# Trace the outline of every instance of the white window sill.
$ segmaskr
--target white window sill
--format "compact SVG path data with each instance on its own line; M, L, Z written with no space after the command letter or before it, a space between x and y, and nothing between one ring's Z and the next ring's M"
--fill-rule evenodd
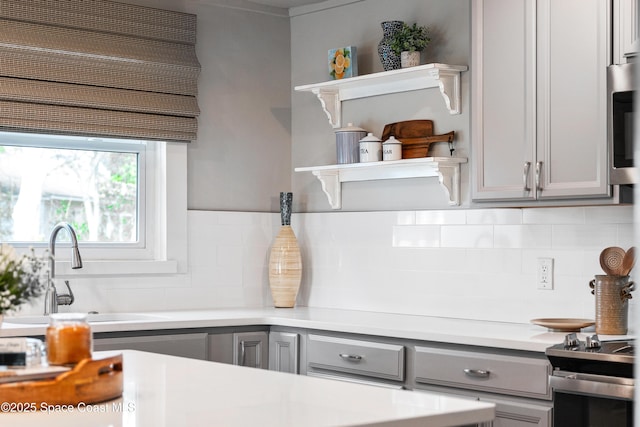
M71 267L70 262L58 261L55 266L56 278L75 278L104 277L115 277L145 275L172 274L178 274L178 262L174 260L159 261L153 260L146 261L142 260L133 261L123 260L115 260L113 261L83 261L83 268L74 270Z

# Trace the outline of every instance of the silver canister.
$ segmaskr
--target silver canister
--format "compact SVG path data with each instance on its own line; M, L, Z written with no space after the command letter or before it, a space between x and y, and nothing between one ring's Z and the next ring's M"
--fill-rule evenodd
M359 144L360 152L360 163L371 162L382 161L382 143L380 139L376 137L371 133L368 133L368 135L360 140Z
M402 143L400 140L396 140L394 136L390 136L386 141L382 143L383 157L383 161L396 160L402 160Z
M340 164L357 163L360 161L359 154L359 140L366 136L367 132L363 129L353 125L352 123L348 123L347 127L339 129L335 131L336 139L336 145L337 163Z

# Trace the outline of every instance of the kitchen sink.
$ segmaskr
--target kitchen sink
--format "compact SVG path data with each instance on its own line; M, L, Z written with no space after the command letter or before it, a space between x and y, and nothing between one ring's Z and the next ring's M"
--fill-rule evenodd
M143 314L129 313L100 313L96 314L88 314L87 319L89 323L123 322L142 321L150 321L164 319L164 317L160 316ZM18 324L27 324L40 325L49 323L49 316L45 315L39 316L27 316L7 317L3 318L5 323Z

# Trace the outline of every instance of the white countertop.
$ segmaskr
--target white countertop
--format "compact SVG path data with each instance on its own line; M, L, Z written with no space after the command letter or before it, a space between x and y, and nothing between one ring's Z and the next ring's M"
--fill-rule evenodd
M229 309L153 312L140 313L148 318L126 321L92 323L92 331L97 332L129 331L259 325L271 325L343 332L458 344L471 345L539 352L544 352L546 347L563 342L565 333L549 332L546 328L531 324L522 324L382 313L347 310L297 307L290 309L283 308ZM7 317L0 328L0 336L44 335L46 323L28 325L11 323L11 318ZM628 336L600 336L602 340L628 338ZM592 327L590 333L588 329L581 336L594 333Z
M51 412L0 413L1 425L24 427L58 426L73 427L128 427L223 426L227 427L256 425L261 427L382 425L389 426L450 426L486 422L495 418L495 406L490 403L442 396L435 394L383 388L183 358L127 350L123 352L124 391L122 397L113 401L84 407L80 405L69 412L51 408ZM100 353L109 356L120 352Z

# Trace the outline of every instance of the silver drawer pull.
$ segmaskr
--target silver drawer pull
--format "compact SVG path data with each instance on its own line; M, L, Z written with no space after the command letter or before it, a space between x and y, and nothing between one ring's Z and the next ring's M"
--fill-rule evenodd
M359 355L355 355L347 354L340 353L339 356L344 359L352 361L359 361L363 359L363 357Z
M465 367L464 372L467 376L478 378L488 378L490 375L490 371L486 370L476 369L470 369L466 368Z

